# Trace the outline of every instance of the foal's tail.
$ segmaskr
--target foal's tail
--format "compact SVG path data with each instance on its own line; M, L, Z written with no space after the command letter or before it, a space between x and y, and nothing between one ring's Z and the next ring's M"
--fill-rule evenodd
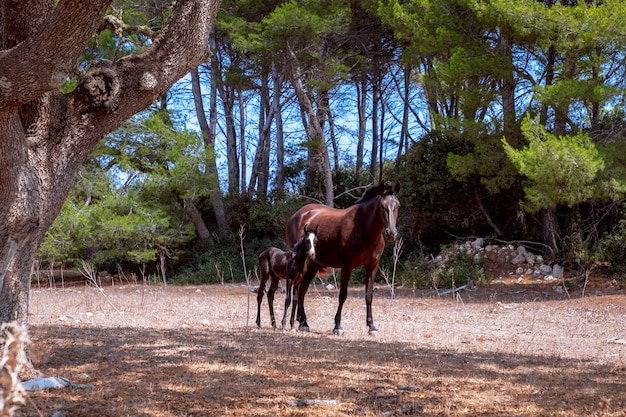
M262 293L265 289L265 284L266 284L271 272L271 263L269 253L269 249L267 249L259 255L258 262L260 277L260 283L259 292Z

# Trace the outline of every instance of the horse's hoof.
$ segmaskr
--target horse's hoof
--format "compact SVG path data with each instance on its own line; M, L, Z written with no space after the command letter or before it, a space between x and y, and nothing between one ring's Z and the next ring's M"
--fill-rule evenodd
M335 328L333 331L333 334L337 336L342 336L344 332L343 329L339 328Z
M375 330L370 330L369 329L368 334L373 337L377 337L378 335L378 331L374 329Z
M305 332L309 332L310 330L309 326L307 325L301 325L300 327L299 325L299 330Z

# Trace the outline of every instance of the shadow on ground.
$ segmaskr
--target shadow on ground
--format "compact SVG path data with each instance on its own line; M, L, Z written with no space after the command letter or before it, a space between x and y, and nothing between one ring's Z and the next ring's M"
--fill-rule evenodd
M26 416L50 415L59 410L72 417L115 416L360 416L366 415L481 416L541 416L626 415L626 364L622 367L542 355L514 355L485 351L466 354L417 348L409 344L371 339L349 340L315 332L307 333L235 328L231 331L200 329L161 330L128 328L99 328L59 325L33 325L29 331L34 342L35 366L46 376L64 376L76 385L70 388L33 393L23 411ZM317 400L311 405L302 407L290 405L289 400Z

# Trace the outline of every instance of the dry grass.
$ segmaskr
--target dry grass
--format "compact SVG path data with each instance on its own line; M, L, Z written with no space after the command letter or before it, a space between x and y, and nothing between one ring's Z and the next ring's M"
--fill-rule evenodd
M626 416L626 344L626 295L619 293L581 299L572 291L569 299L551 285L517 285L509 282L462 293L460 298L437 298L432 293L397 290L393 301L385 285L374 296L374 317L380 333L377 339L367 335L362 287L351 288L343 313L344 337L331 335L338 291L311 288L306 300L311 333L270 330L266 299L262 305L262 330L245 326L256 317L256 300L245 286L162 287L126 286L101 290L81 286L63 290L34 289L31 298L30 330L34 364L45 376L64 376L75 384L73 388L34 393L22 412L27 416L49 415L62 410L69 416L335 416ZM308 406L294 406L290 400L323 400ZM277 295L276 310L281 316L283 298Z

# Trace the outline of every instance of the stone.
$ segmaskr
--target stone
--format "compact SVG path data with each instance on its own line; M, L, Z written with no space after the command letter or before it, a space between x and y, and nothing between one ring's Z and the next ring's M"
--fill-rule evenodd
M477 238L476 240L471 243L472 247L476 249L479 249L483 247L484 245L484 239L482 238Z
M525 262L526 260L525 256L522 254L518 254L518 255L514 257L511 261L511 264L516 265L518 265Z
M554 278L559 278L563 277L563 268L558 264L554 264L552 270L552 276L556 277Z

